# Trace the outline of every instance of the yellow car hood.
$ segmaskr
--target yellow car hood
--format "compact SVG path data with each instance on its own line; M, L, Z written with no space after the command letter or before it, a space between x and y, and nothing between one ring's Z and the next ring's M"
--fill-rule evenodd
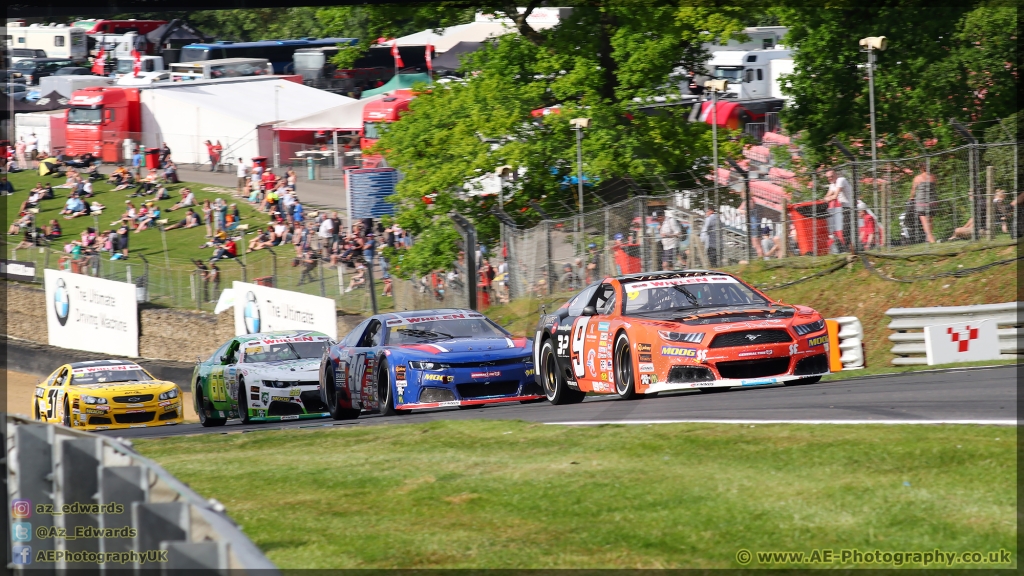
M101 396L130 393L130 394L157 393L175 385L173 383L165 381L140 381L138 382L113 382L89 384L72 384L71 389L92 395Z

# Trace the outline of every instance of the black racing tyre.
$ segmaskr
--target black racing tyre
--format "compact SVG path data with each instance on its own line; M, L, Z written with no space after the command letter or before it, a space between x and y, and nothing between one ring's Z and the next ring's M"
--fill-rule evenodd
M71 414L68 402L65 396L63 411L63 417L62 421L63 425L70 428L71 426Z
M323 372L322 378L327 407L330 415L333 420L352 420L358 418L361 411L358 409L344 409L339 407L339 401L336 389L335 374L331 363L327 362L326 366Z
M461 410L465 410L478 409L485 407L484 406L483 404L475 404L473 405L461 405L457 407Z
M537 398L539 399L528 400L524 400L520 401L520 404L531 404L545 402L547 398Z
M729 387L700 387L699 389L701 393L709 394L714 393L721 393L730 391L733 388Z
M39 410L39 405L38 400L37 398L33 398L34 410L34 420L39 421L41 420L41 414Z
M394 397L389 375L387 359L383 359L379 362L376 381L378 389L379 411L382 416L393 416L398 415L398 411L394 408Z
M820 381L823 375L821 375L798 379L797 380L789 382L788 385L803 385L814 384Z
M218 418L212 417L213 409L212 403L208 402L203 393L202 387L197 382L196 391L194 395L194 407L202 427L215 427L224 425L226 422L226 418Z
M251 420L248 409L248 392L245 388L244 380L239 378L236 393L236 400L238 417L242 424L250 424Z
M635 377L634 373L631 349L628 337L624 331L617 336L615 343L613 358L613 364L615 376L615 385L616 391L621 398L627 400L635 399L637 395L635 388Z
M570 389L563 375L559 372L551 338L547 339L542 346L540 353L540 363L538 367L541 380L541 385L544 390L547 399L551 404L558 405L581 403L587 394L581 391Z

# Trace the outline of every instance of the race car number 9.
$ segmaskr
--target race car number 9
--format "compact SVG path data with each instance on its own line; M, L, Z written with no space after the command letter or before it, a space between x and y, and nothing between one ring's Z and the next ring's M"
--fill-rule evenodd
M584 316L577 319L573 329L572 340L572 364L575 376L580 379L585 376L584 345L586 329L590 320L590 316Z

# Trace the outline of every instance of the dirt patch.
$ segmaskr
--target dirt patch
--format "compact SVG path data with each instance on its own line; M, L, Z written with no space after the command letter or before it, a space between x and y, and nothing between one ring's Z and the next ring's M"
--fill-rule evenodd
M17 372L6 371L6 412L25 416L32 417L32 400L36 384L45 378ZM194 410L191 394L186 391L183 398L185 412L184 416L185 422L199 422Z

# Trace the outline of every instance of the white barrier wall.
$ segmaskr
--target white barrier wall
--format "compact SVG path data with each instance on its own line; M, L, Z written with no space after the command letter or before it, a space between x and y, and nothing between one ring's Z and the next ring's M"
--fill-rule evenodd
M44 274L48 336L48 344L59 347L130 357L138 357L139 328L135 284L119 282L63 271L45 269Z
M932 365L962 362L996 360L1001 358L1000 346L997 323L991 319L971 322L928 326L924 328L924 335L927 364Z
M333 299L235 281L233 285L234 297L234 318L236 335L283 330L305 329L319 331L337 340L337 317L335 303Z

